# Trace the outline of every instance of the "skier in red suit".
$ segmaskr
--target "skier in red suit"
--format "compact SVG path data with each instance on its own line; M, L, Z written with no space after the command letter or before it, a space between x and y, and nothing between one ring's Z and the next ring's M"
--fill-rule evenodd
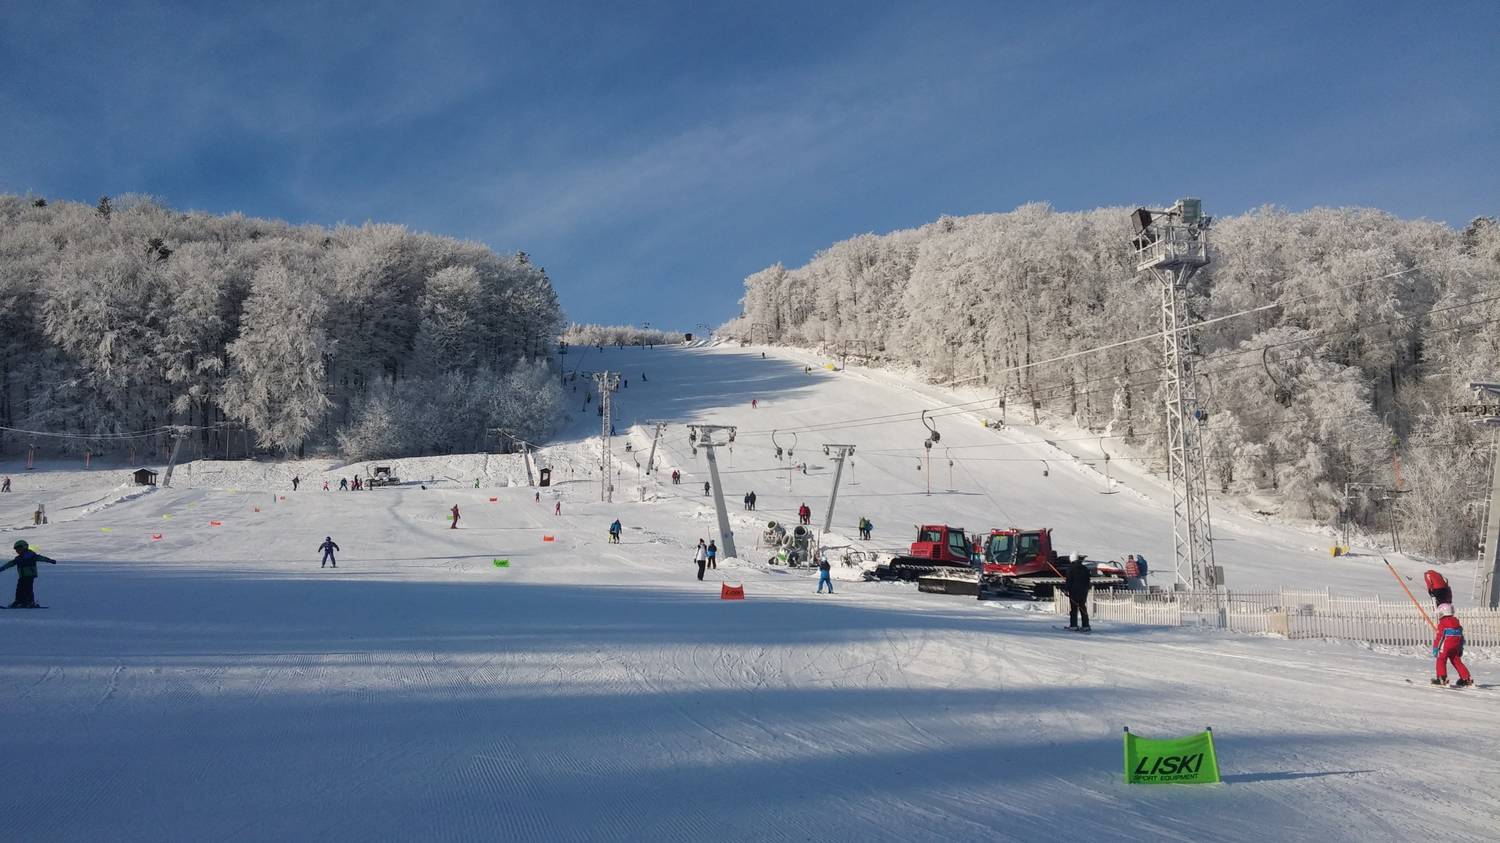
M1459 678L1455 687L1465 687L1473 684L1470 673L1462 661L1463 643L1463 631L1451 604L1446 603L1438 607L1439 620L1436 637L1431 652L1436 658L1436 676L1431 682L1435 685L1448 685L1446 664L1451 661L1458 672Z

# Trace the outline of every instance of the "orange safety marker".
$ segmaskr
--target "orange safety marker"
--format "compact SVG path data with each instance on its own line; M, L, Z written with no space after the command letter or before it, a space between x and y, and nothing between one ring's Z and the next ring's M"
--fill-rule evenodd
M555 542L555 536L551 535L544 534L542 538L542 542Z
M497 502L499 498L495 497L491 497L487 500L489 500L489 502Z
M164 535L160 533L152 533L151 537L153 541L160 541Z
M217 520L212 520L208 523L213 527L222 526L222 522Z
M727 584L721 584L721 600L745 600L744 590L742 585L732 587Z

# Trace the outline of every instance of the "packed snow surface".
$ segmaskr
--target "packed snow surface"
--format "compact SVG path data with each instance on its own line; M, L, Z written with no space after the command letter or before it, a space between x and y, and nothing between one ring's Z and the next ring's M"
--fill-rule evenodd
M0 799L7 840L1200 840L1494 840L1500 820L1500 690L1432 690L1426 652L1100 623L1091 637L1066 632L1040 605L918 594L910 585L857 582L858 571L839 566L836 595L816 595L811 572L768 566L756 539L764 519L789 520L804 500L822 522L834 471L822 443L854 443L829 543L847 545L861 514L877 525L867 551L901 549L918 523L1055 528L1058 547L1104 558L1144 552L1169 582L1168 511L1160 482L1125 469L1117 494L1105 495L1097 444L1031 429L982 427L981 414L940 417L941 442L926 466L919 421L880 419L954 398L887 373L824 370L822 360L769 349L573 349L567 370L616 369L630 382L616 396L616 503L598 501L599 420L579 381L565 435L538 456L556 482L536 499L520 457L471 455L391 461L404 485L358 493L321 490L369 467L322 461L182 465L171 489L133 490L122 470L6 466L17 490L0 498L0 521L60 564L43 565L36 592L48 609L1 611L0 700L9 782ZM1397 586L1374 551L1332 560L1327 536L1216 510L1217 554L1233 587L1294 587L1389 593ZM1214 729L1225 783L1217 786L1128 786L1122 783L1121 727L1149 737ZM738 425L733 451L718 450L741 555L697 581L692 545L715 534L703 453L691 454L682 422ZM639 474L651 441L646 420L669 421L657 458L685 473L680 487ZM775 458L770 429L800 429L792 460ZM337 569L319 569L318 546L329 535L342 547ZM1480 683L1494 682L1495 661L1471 656ZM744 584L745 601L720 601L723 583ZM1456 593L1468 596L1468 572L1449 565ZM608 522L623 520L622 544L605 543ZM52 523L29 527L39 501ZM1426 566L1392 558L1408 577ZM740 510L753 488L760 512Z

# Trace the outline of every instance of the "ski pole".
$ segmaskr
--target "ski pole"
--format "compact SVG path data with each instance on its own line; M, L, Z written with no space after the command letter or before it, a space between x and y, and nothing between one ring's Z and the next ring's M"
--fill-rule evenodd
M1430 626L1435 630L1437 629L1436 625L1429 616L1391 564L1388 560L1382 557L1382 561L1386 564L1388 568L1397 581Z

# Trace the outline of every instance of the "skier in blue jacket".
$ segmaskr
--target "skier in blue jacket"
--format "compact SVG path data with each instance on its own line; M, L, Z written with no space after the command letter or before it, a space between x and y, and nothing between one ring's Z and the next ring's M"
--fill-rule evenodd
M322 564L320 564L320 568L327 566L331 563L332 567L336 568L335 552L341 549L330 537L325 537L325 541L319 547L323 554Z
M0 572L15 566L18 572L18 578L14 601L8 608L40 608L36 602L34 592L34 580L38 575L37 562L56 564L55 560L41 555L31 550L26 540L17 540L13 547L17 554L14 559L0 567Z

